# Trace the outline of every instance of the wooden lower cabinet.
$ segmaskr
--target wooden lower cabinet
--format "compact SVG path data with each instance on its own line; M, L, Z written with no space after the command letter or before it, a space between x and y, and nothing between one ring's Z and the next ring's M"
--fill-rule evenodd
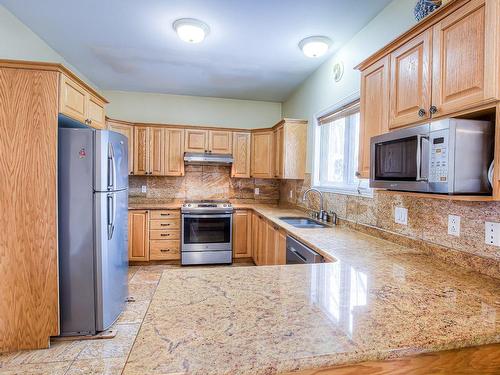
M180 260L180 214L179 210L129 210L129 261L139 262L143 261L164 260Z
M279 265L286 264L286 232L280 229L273 223L267 220L257 213L252 213L252 228L251 226L252 239L251 243L252 249L252 254L255 264L259 266L264 265Z
M128 230L128 235L129 247L128 251L129 257L129 261L149 261L149 216L147 210L131 210L128 214L129 223Z
M252 240L251 232L252 228L252 215L251 211L247 210L236 210L233 215L233 258L248 258L252 257L252 246L251 248Z
M276 264L281 265L285 265L286 263L286 239L287 233L283 230L280 229L278 235L278 242L277 246L278 246L277 252L277 256L276 260L277 260Z

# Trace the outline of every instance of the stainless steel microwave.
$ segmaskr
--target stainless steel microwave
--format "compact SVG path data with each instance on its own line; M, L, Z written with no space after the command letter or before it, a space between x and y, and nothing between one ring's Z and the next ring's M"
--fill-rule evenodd
M393 190L451 194L487 194L491 192L491 188L488 178L488 168L493 159L493 123L488 121L449 118L417 126L403 129L377 136L371 138L370 148L371 165L370 170L370 187Z

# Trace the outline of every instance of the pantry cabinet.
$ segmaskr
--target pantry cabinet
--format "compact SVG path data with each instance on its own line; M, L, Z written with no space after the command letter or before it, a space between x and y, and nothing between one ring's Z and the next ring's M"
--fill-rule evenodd
M435 11L411 29L365 60L357 67L361 72L361 111L358 173L361 178L368 178L370 166L370 138L394 129L428 121L436 118L467 114L493 108L500 97L500 0L457 0L448 3Z
M134 174L134 167L133 163L134 159L134 147L133 143L134 137L134 128L133 124L123 122L119 122L114 120L110 120L106 123L109 130L117 132L127 137L128 141L128 154L129 174Z
M251 150L251 133L247 132L233 132L233 161L231 173L231 177L242 178L250 178Z
M130 261L149 261L149 218L147 210L130 210L128 213L128 257Z
M60 74L59 112L75 120L86 124L97 129L105 129L105 100L92 93L85 87L74 79L65 74Z
M251 211L247 210L235 210L233 216L233 258L251 258L252 256L251 248L252 238L252 216Z

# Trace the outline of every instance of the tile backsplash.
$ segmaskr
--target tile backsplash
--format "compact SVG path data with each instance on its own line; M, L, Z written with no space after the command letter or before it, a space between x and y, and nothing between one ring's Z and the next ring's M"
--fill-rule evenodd
M500 222L500 202L481 202L453 201L429 198L422 198L391 192L375 192L373 198L362 197L331 193L324 193L325 209L335 211L340 218L353 223L378 229L411 238L496 261L500 261L500 247L484 244L485 221ZM305 203L301 200L303 192L311 186L309 174L304 181L287 180L281 182L280 191L280 205L295 205L306 207ZM461 217L460 237L448 235L448 215L457 215ZM404 207L408 209L408 225L403 225L394 223L394 207ZM307 205L316 210L320 207L317 194L309 194Z
M209 199L227 199L235 202L246 203L261 203L278 204L280 183L276 180L230 178L231 167L221 166L186 166L185 176L181 177L129 176L129 198L140 198L164 200ZM146 193L142 193L140 188L146 185ZM259 188L259 195L255 194L255 188Z

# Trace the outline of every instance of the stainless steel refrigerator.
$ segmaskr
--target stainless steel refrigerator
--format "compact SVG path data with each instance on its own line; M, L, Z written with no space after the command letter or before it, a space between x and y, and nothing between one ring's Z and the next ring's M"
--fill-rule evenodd
M89 335L108 329L118 317L123 309L128 290L127 283L128 253L128 143L126 137L118 133L105 130L96 130L85 127L79 128L63 128L60 121L58 145L59 268L60 313L61 335Z

